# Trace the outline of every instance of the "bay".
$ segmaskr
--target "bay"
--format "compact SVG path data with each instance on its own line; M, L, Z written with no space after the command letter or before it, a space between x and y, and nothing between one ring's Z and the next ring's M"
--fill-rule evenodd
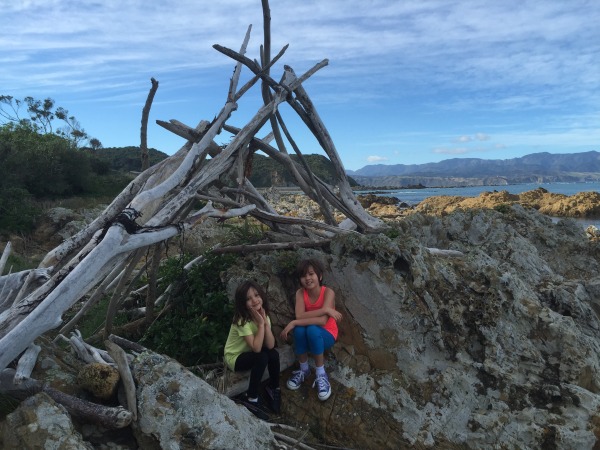
M407 204L413 206L419 203L429 197L436 196L451 196L474 197L479 196L482 192L507 191L511 194L518 194L536 189L541 187L552 193L568 195L569 196L582 192L600 192L600 182L588 182L584 183L543 183L539 184L533 183L496 186L469 186L463 187L441 188L403 189L375 191L377 195L395 197ZM600 227L600 219L577 219L583 226L594 225ZM357 191L358 195L373 192L373 190Z

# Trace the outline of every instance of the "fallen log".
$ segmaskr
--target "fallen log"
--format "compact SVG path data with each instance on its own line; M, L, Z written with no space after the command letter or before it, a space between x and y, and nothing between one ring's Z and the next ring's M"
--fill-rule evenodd
M11 369L5 369L0 372L0 393L22 400L38 393L43 392L47 394L55 401L64 406L71 415L86 422L96 424L111 429L119 429L128 426L131 422L133 416L131 412L121 406L115 407L106 406L90 402L64 393L51 387L46 384L34 379L29 378L18 385L14 384L15 370Z

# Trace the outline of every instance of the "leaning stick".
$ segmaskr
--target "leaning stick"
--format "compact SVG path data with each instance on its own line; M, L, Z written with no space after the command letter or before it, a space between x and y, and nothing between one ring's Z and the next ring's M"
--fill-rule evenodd
M137 406L135 385L128 362L126 352L119 346L109 340L105 340L104 343L108 352L115 361L122 380L126 396L128 410L131 411L134 421L137 421Z

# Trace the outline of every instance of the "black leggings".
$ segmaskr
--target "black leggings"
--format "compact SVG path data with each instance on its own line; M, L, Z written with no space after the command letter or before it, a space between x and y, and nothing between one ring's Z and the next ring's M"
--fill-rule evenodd
M273 389L279 387L280 364L279 359L279 353L274 349L268 349L264 347L260 352L245 352L239 355L235 363L235 372L251 370L250 378L247 393L249 398L254 398L258 397L259 388L264 371L267 366L270 379L269 384Z

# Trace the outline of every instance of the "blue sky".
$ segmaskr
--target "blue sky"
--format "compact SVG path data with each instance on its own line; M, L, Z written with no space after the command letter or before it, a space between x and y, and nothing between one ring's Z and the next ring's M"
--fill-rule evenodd
M506 159L537 152L568 153L600 149L600 3L596 0L405 0L270 0L273 56L285 43L290 45L281 61L301 74L326 57L330 64L311 77L304 85L333 139L346 169L355 170L370 164L418 164L459 157ZM141 112L154 76L160 84L151 110L147 144L172 155L185 142L155 124L155 120L176 119L194 127L201 119L211 120L224 104L234 62L212 48L213 43L239 50L248 25L254 26L246 55L257 60L262 39L262 12L260 0L97 0L3 0L0 33L0 94L16 97L52 98L78 119L89 134L99 139L105 147L139 145ZM301 125L289 107L280 109L303 153L322 153L309 131ZM259 91L246 93L228 124L243 127L261 105ZM272 69L273 78L279 79L283 66L279 64ZM227 142L230 136L223 132L220 142Z

